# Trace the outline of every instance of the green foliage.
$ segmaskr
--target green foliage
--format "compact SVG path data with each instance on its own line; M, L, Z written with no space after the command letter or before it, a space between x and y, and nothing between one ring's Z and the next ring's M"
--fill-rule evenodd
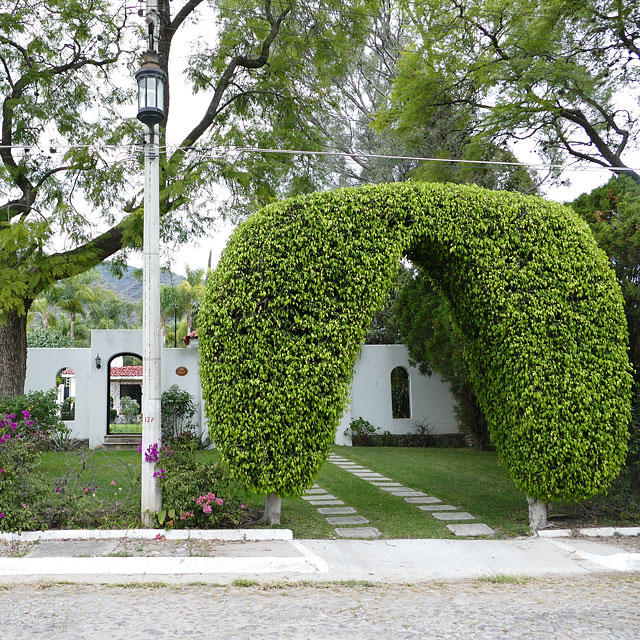
M639 4L634 2L587 0L579 2L560 0L431 0L427 3L401 0L400 5L406 10L407 36L413 41L399 61L389 105L378 112L378 127L431 136L423 124L434 123L444 114L448 119L453 137L470 132L470 142L456 158L513 160L505 143L529 139L536 143L538 153L548 161L560 163L568 156L609 168L626 167L624 155L639 131L637 114L629 111L621 96L631 104L638 102L638 40ZM493 171L459 166L451 169L437 166L435 172L468 182L475 173L486 187ZM522 189L528 178L523 170L500 169L496 188ZM421 176L432 180L434 168L427 166ZM496 152L487 158L484 150L488 141ZM449 157L450 145L444 145L442 157ZM638 171L628 172L640 184Z
M370 422L360 417L350 423L344 434L351 437L353 446L395 446L398 442L388 430L380 434L380 428L376 428Z
M589 225L599 246L607 253L622 290L630 339L630 358L635 370L636 384L640 383L640 215L640 186L628 177L613 178L606 184L582 195L570 205Z
M605 255L597 247L587 226L565 207L532 197L453 185L408 183L348 189L292 199L267 206L237 229L207 287L199 326L202 386L212 438L237 479L258 492L297 495L312 484L328 454L342 412L355 361L375 310L384 302L402 255L430 274L450 303L452 318L460 331L474 389L489 424L492 441L516 486L530 495L543 500L577 499L604 491L617 475L626 454L631 384L626 348L627 336L620 292Z
M237 498L239 488L222 465L198 462L195 456L196 445L193 441L173 445L171 454L163 458L156 468L161 464L163 468L158 478L163 493L163 509L155 515L159 525L168 528L213 528L236 527L246 520L245 506L240 504Z
M53 348L68 348L73 346L70 337L64 334L58 329L40 327L27 331L27 347Z
M191 420L196 412L195 398L188 391L179 389L177 385L172 385L172 387L162 393L161 404L162 440L165 442L178 437L185 431L189 431L192 427Z
M135 422L139 416L140 412L140 406L138 402L134 399L130 397L125 396L120 398L120 406L121 414L125 417L125 421L129 423Z

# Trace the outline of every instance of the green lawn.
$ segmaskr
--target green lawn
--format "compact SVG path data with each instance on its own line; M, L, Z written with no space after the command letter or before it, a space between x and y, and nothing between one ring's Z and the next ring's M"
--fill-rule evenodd
M120 433L142 433L142 427L141 423L135 423L131 424L109 424L109 431L111 434Z
M477 521L487 523L503 537L527 533L527 511L524 496L517 491L498 462L496 454L462 449L432 449L410 448L335 447L336 453L412 488L437 497L476 516ZM333 464L325 463L316 483L357 510L358 514L366 517L386 538L453 537L446 528L446 523L439 521L400 498L389 494ZM82 468L81 484L92 482L103 496L116 495L121 502L139 503L139 487L137 483L140 456L137 452L99 452L86 452L82 458L77 452L44 454L42 467L53 487L56 478L75 475ZM282 527L292 529L296 538L336 538L335 532L316 508L300 498L283 498ZM245 494L242 498L252 507L262 508L263 496ZM218 461L218 454L214 451L202 451L197 454L202 459ZM114 488L122 487L122 491L114 492Z

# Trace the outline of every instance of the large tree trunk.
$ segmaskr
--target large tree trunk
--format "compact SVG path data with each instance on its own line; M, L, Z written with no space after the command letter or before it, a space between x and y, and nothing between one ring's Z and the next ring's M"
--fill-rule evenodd
M27 355L26 336L27 317L28 305L23 316L18 316L14 310L9 311L5 323L0 325L0 397L24 394L24 388L26 373L26 359Z

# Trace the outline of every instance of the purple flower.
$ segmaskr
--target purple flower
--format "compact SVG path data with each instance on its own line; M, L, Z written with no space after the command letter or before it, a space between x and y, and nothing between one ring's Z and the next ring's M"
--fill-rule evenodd
M25 420L27 420L29 419L31 414L30 413L28 410L24 410L23 409L22 414Z
M0 513L0 518L4 518L5 517L5 513Z
M164 477L165 469L161 469L159 470L154 472L153 474L153 478L162 478Z

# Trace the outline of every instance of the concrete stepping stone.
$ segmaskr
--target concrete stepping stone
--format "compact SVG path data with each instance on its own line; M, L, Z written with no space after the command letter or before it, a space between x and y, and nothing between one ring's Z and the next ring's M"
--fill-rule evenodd
M344 501L336 499L331 500L330 499L326 500L317 500L309 501L309 504L316 506L335 506L344 505Z
M395 492L403 490L406 491L413 491L409 488L401 486L403 485L398 484L397 486L382 486L378 487L383 491L390 492ZM396 484L395 482L394 485Z
M340 517L327 517L326 520L329 524L334 525L352 525L365 524L369 522L367 519L361 516L344 516Z
M470 514L466 512L432 512L432 514L436 519L441 520L475 520L475 517Z
M364 468L353 468L348 470L355 474L358 473L374 473L372 470Z
M457 536L480 536L484 535L491 536L495 535L495 531L486 524L476 523L472 524L453 524L447 525L447 529L448 529Z
M318 513L325 515L342 515L353 514L358 513L356 509L352 507L344 507L338 507L318 508Z
M378 529L373 527L363 527L341 528L339 527L334 529L338 535L342 537L355 538L376 538L381 535Z
M305 495L312 495L325 494L329 493L324 489L318 488L313 488L305 491Z
M365 478L374 478L379 479L383 477L382 474L381 474L374 472L354 472L354 475Z
M301 499L309 501L320 499L318 495L303 495ZM331 500L336 499L336 497L330 494L329 494L325 491L323 496L322 494L322 499L326 499Z
M391 494L395 496L404 497L402 498L411 497L426 497L426 494L424 492L409 490L405 491L400 490L396 491L392 491Z
M405 497L404 499L406 503L413 504L431 504L440 503L443 501L435 497L429 496L423 496L419 497Z
M458 507L450 505L442 504L431 504L429 505L416 505L420 510L433 512L436 511L457 511Z
M372 480L370 481L373 486L376 486L381 488L386 487L402 487L401 483L380 479L378 480Z

